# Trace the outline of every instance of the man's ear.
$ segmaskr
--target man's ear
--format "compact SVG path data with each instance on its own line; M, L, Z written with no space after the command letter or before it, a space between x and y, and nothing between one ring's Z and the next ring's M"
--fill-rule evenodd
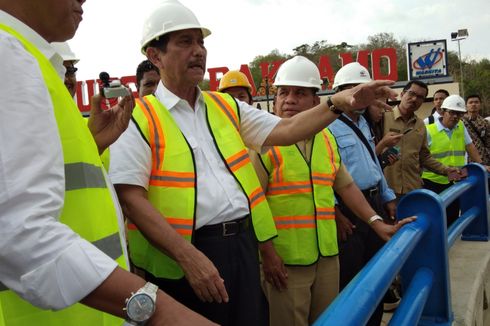
M159 68L160 68L161 62L159 53L161 52L156 48L154 47L148 47L146 50L146 55L149 61L154 65Z

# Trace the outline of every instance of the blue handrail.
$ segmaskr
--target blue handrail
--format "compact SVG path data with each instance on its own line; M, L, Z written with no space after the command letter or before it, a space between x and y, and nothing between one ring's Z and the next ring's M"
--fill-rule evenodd
M397 215L401 217L417 215L417 220L401 228L355 277L313 325L317 326L338 325L355 326L364 325L368 320L396 275L400 273L403 287L405 291L404 297L391 320L389 325L450 325L454 319L451 306L450 286L448 260L448 250L462 233L462 240L488 241L490 225L487 171L479 164L467 164L468 177L445 191L439 195L427 190L416 190L406 195L400 202L397 208ZM462 215L448 231L446 225L446 207L459 197Z

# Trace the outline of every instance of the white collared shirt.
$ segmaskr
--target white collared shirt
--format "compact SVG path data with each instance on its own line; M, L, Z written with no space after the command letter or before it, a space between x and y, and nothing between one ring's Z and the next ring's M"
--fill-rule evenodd
M91 244L80 237L67 226L58 221L63 205L65 186L63 154L52 103L37 61L16 38L0 30L0 138L0 291L8 287L33 304L46 309L61 309L79 301L101 284L117 266L115 262ZM0 22L15 29L37 47L50 61L62 77L64 73L62 59L41 36L20 21L0 10Z
M186 101L181 99L167 89L160 81L155 94L156 98L168 109L185 137L192 148L195 160L197 177L197 194L196 229L205 225L214 224L239 218L249 213L248 202L246 197L231 173L227 169L215 145L206 121L205 104L200 91L193 109ZM132 121L127 130L111 147L110 179L115 184L126 184L137 185L148 189L149 179L151 171L151 150ZM242 102L238 101L240 113L240 133L246 146L258 152L262 151L262 145L269 134L280 120L280 118Z

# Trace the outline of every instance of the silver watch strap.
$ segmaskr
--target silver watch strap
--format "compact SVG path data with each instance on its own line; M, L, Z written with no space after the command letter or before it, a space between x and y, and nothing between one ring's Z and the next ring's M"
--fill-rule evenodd
M154 294L157 292L158 288L159 287L154 284L149 282L147 282L142 289L149 293Z

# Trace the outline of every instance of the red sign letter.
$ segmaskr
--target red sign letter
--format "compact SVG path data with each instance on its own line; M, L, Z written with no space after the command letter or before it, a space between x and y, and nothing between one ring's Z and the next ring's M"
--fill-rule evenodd
M397 81L398 80L397 69L397 59L396 50L393 48L385 48L381 49L376 49L372 51L371 55L372 77L374 80L381 79L385 79ZM388 61L388 74L383 75L381 71L381 60L384 59Z
M219 86L219 82L217 78L217 73L221 73L224 74L230 70L226 67L218 67L216 68L209 68L208 71L210 77L209 82L209 87L211 91L215 91L217 90Z

